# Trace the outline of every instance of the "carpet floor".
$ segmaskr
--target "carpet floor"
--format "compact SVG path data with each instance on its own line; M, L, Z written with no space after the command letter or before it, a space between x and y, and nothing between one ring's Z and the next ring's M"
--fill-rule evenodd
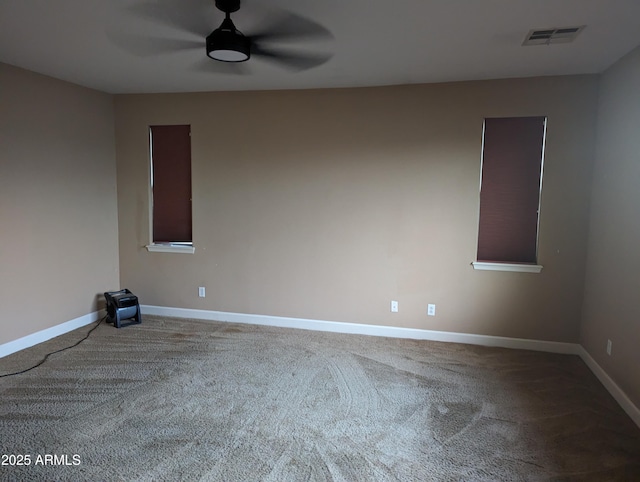
M0 480L133 480L278 481L640 481L640 431L577 356L402 339L396 339L146 316L142 324L118 330L103 323L81 345L51 356L42 366L17 376L0 378ZM70 345L84 336L88 326L0 360L0 374L28 368L49 352Z

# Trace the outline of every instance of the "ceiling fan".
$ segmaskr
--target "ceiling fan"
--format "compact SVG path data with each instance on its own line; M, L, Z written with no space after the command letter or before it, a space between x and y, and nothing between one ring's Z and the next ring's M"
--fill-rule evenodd
M226 15L220 26L210 32L211 24L203 20L202 0L178 1L172 0L161 0L137 4L131 9L133 13L148 20L176 28L184 32L203 38L205 42L179 39L130 37L125 43L122 37L117 41L122 47L140 55L151 55L188 50L202 49L210 59L228 64L237 64L256 58L274 63L281 67L299 71L309 69L322 64L331 58L331 54L302 52L297 49L284 49L280 47L269 47L267 43L306 39L333 39L332 34L324 27L313 21L289 12L281 12L259 31L245 35L237 29L231 18L231 14L240 10L240 0L215 0L215 7ZM228 73L242 73L241 70L229 68Z

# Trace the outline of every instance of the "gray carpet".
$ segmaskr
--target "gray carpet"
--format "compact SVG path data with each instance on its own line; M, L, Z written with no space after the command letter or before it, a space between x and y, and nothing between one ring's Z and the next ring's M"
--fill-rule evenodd
M640 432L578 357L464 345L171 319L147 316L142 324L118 330L104 323L79 346L52 356L45 364L24 374L0 379L1 454L30 454L30 466L0 466L1 480L62 480L379 481L640 480ZM0 360L1 374L29 367L45 353L77 341L88 331L87 327ZM70 465L43 465L47 454L58 458L48 461Z

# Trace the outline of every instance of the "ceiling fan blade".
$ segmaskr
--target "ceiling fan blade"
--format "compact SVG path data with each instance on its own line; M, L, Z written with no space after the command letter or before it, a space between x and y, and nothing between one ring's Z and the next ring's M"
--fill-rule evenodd
M131 5L127 10L138 17L160 25L172 27L181 31L203 37L209 34L212 29L214 15L213 1L209 0L158 0L156 1L148 0Z
M107 36L111 42L123 50L140 57L148 57L178 52L200 49L204 54L205 50L204 41L187 40L156 37L147 37L120 32L119 33L107 32Z
M222 62L211 59L206 56L194 64L194 70L200 72L212 74L235 75L246 75L250 73L248 66L242 63Z
M276 64L293 71L301 71L310 69L318 66L328 61L333 56L330 54L313 54L301 53L276 49L267 49L254 44L251 49L251 55Z
M274 41L282 39L311 39L326 40L334 38L330 31L321 25L307 18L288 12L284 12L266 21L267 26L260 31L247 34L254 42L270 41Z

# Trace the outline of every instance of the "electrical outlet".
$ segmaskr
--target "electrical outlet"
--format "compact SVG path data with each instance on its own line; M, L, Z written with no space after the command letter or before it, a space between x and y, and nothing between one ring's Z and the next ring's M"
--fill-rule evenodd
M399 309L398 302L399 301L391 301L391 312L397 313Z
M200 297L204 298L205 296L205 287L199 287L199 297Z
M612 350L612 342L611 340L607 340L607 346L606 351L609 356L611 356Z
M436 312L436 305L434 304L428 304L427 315L430 316L435 316Z

